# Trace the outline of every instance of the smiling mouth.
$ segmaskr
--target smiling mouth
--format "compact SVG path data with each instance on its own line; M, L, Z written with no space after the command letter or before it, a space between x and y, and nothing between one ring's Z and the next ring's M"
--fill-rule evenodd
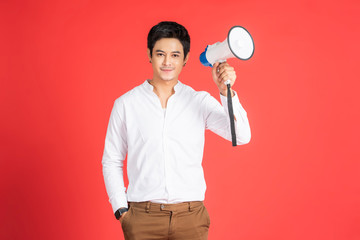
M169 72L175 70L173 69L161 69L161 71Z

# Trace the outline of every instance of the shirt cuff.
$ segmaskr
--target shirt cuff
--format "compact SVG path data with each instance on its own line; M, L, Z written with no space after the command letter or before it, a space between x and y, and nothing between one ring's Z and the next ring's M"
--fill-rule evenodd
M232 98L233 110L235 118L236 121L242 118L242 116L246 117L247 115L246 111L244 109L241 104L239 100L238 95L236 91L232 90L234 92L234 96ZM227 115L229 114L227 96L223 96L221 93L220 96L221 102L224 108Z
M128 204L126 196L126 193L125 195L117 196L110 200L110 204L111 203L114 214L119 208L128 208Z
M239 101L238 95L236 91L232 90L234 92L234 96L232 98L233 107L237 105L241 105ZM223 105L226 109L228 113L228 108L227 101L228 103L227 99L227 96L225 96L220 93L220 97L222 105Z

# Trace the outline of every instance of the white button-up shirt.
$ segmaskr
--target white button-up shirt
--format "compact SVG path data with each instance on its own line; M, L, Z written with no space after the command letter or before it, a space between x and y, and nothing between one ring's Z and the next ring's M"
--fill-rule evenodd
M153 91L153 86L146 81L115 100L108 125L102 162L104 179L107 192L114 212L121 207L128 207L127 202L151 201L161 203L175 203L187 201L204 201L206 186L202 165L205 129L209 129L227 140L231 141L230 123L227 106L227 98L220 95L222 105L208 93L203 91L198 92L178 81L174 88L175 92L168 100L165 114L158 97ZM240 104L237 94L232 98L235 120L235 126L238 145L245 144L250 141L251 134L246 112ZM124 185L123 174L123 164L127 154L127 171L129 183L127 192Z

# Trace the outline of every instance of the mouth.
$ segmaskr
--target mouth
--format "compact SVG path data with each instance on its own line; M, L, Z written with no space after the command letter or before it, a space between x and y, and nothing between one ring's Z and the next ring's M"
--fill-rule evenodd
M166 68L161 68L160 70L164 72L170 72L174 70L175 69L170 68L172 69Z

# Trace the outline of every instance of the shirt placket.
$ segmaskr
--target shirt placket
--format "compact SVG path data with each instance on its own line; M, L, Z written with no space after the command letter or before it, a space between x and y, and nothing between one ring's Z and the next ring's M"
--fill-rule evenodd
M171 115L172 107L175 96L173 94L168 100L167 105L166 112L164 116L163 127L162 139L163 145L163 160L164 164L165 182L165 191L167 195L167 200L171 200L172 193L171 188L172 184L171 179L171 156L169 150L169 140L168 136L169 128L169 120L171 120Z

